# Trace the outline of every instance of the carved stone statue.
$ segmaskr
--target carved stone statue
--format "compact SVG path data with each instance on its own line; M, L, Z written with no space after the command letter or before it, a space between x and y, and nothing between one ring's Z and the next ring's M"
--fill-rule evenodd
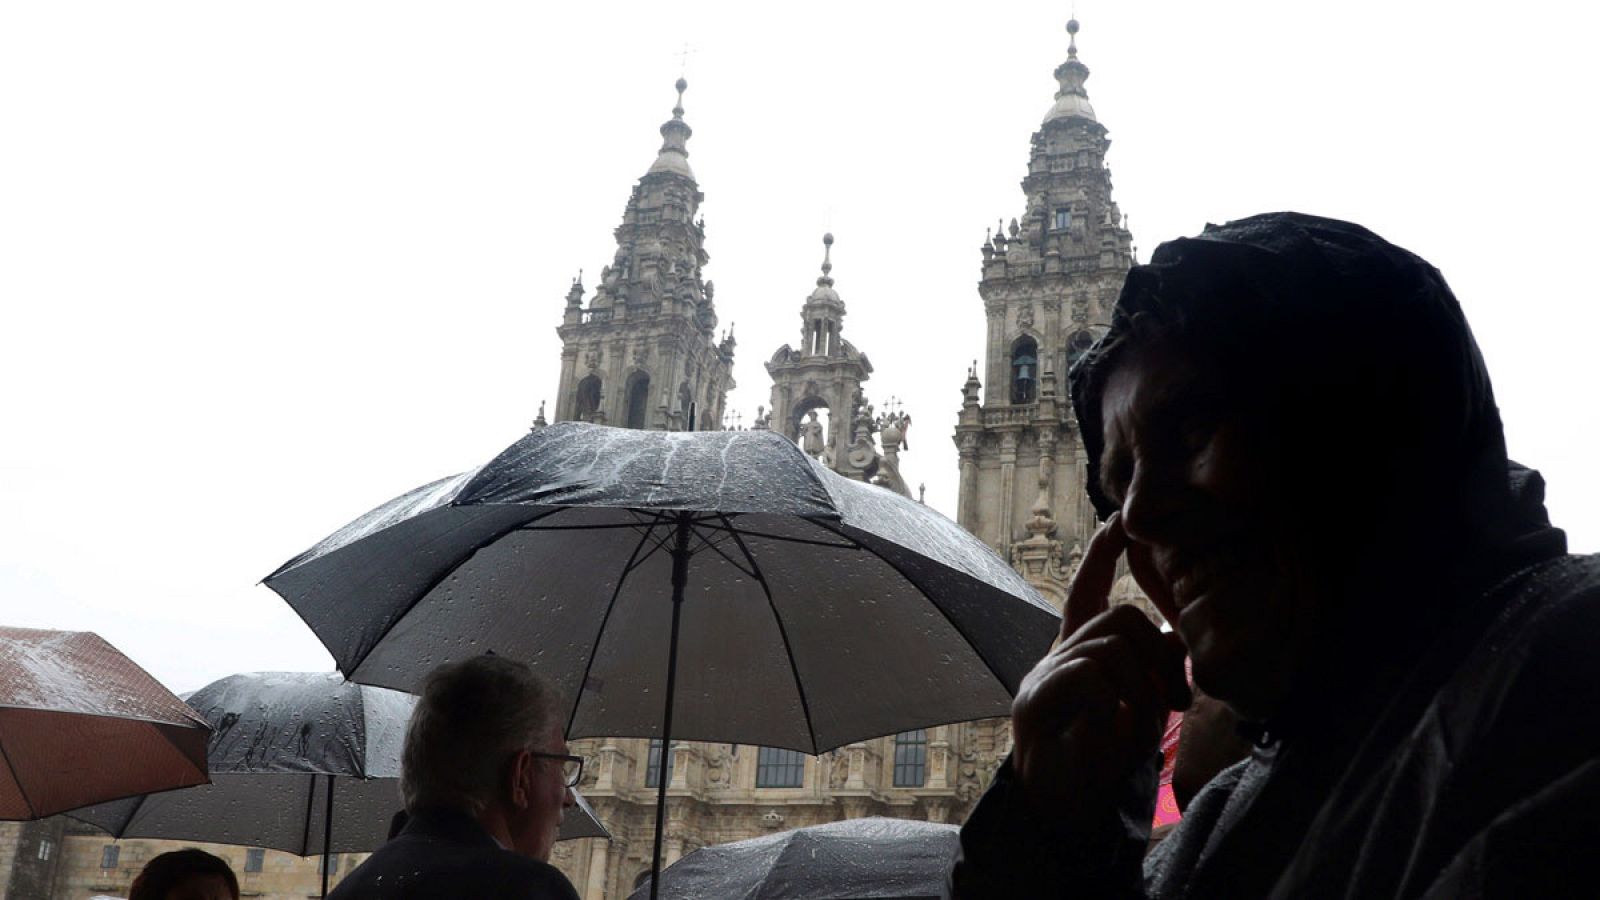
M847 756L839 750L833 751L829 773L829 787L834 790L842 790L847 782L849 771L849 761Z
M802 450L810 456L817 457L822 453L824 446L823 428L820 422L816 410L809 411L807 420L800 425Z

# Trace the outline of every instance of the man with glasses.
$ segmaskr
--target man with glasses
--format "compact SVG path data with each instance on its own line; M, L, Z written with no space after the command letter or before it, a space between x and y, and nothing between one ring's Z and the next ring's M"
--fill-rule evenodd
M329 900L422 900L451 897L489 897L522 900L577 900L576 892L561 872L547 862L564 814L576 802L571 790L581 777L582 759L567 752L556 693L524 664L488 655L440 666L427 676L407 730L402 761L401 789L408 819L404 828L331 891Z

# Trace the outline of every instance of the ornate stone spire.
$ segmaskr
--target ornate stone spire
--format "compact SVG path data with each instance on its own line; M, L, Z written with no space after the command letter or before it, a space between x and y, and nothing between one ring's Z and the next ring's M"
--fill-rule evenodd
M841 334L845 308L840 296L833 286L831 252L834 239L832 233L826 233L823 237L825 252L820 275L816 281L816 286L806 300L801 311L803 325L802 352L809 355L831 355L842 351Z
M576 310L581 308L582 302L584 295L584 287L582 283L582 271L580 270L578 276L574 278L572 283L566 296L566 305L568 309Z
M831 249L834 239L832 233L825 233L823 240L825 251L824 259L821 265L821 273L816 282L817 288L809 297L814 300L832 300L836 302L839 298L837 292L833 290L834 281L831 276Z
M652 173L668 171L693 179L694 175L687 161L688 152L686 148L686 143L693 131L684 120L683 95L687 87L687 81L680 77L675 86L678 93L678 99L672 111L673 117L661 126L660 131L664 140L657 159L648 171Z
M712 283L702 276L710 257L704 246L704 221L698 210L704 198L687 163L686 143L692 131L684 121L682 101L687 82L679 78L673 117L659 128L663 141L652 165L633 188L614 233L616 248L611 263L601 269L597 286L587 308L581 306L581 277L573 283L561 327L563 371L553 419L607 422L635 429L708 430L724 419L727 392L735 386L731 371L735 344L731 334L718 341Z
M1043 123L1047 124L1057 119L1074 116L1097 121L1084 85L1090 73L1088 67L1078 60L1078 53L1076 45L1076 35L1081 28L1075 18L1068 21L1066 26L1069 37L1068 59L1055 70L1054 75L1059 84L1056 101L1045 117Z

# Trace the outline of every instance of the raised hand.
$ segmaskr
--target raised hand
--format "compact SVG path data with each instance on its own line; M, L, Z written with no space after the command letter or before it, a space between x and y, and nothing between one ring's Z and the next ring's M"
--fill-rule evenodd
M1119 556L1129 550L1140 585L1164 608L1171 603L1165 589L1120 525L1120 514L1114 514L1092 539L1067 594L1061 633L1054 646L1024 679L1012 707L1014 746L1012 764L1028 798L1040 811L1052 816L1093 817L1114 802L1118 785L1156 751L1169 710L1186 708L1190 697L1183 666L1184 649L1175 634L1164 634L1134 606L1107 607Z

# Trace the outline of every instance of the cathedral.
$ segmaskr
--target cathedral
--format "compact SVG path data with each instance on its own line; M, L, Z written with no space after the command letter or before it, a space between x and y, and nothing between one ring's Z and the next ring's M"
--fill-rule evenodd
M1133 259L1132 237L1113 195L1105 159L1110 140L1084 89L1090 71L1077 55L1078 22L1071 21L1067 59L1053 72L1059 87L1031 142L1021 213L996 227L980 247L978 293L986 316L985 358L967 369L954 436L960 468L957 520L1003 557L1057 606L1095 523L1082 487L1086 461L1063 385L1067 369L1109 325L1110 310ZM665 779L668 802L663 864L701 847L844 818L878 815L956 823L964 819L1010 746L1009 721L994 719L940 726L857 742L817 757L779 748L624 738L572 741L587 761L580 789L614 837L560 842L551 857L587 900L622 899L649 877L657 786ZM682 79L655 158L633 187L614 233L617 249L591 289L574 278L561 311L559 387L549 419L542 404L535 429L553 419L672 431L721 429L733 380L735 338L718 330L714 283L701 276L709 257L698 181L690 165ZM891 405L878 412L864 391L874 369L866 354L843 336L846 305L833 276L831 234L823 236L821 273L799 304L799 342L779 348L764 362L772 393L753 424L780 432L837 473L913 497L898 468L909 418ZM27 825L0 824L0 885L8 896L79 898L123 891L147 858L170 847L165 841L110 841L90 828L58 819ZM319 861L241 847L206 845L234 865L246 894L268 898L315 895ZM1149 606L1125 577L1114 599ZM335 878L361 862L361 853L334 857Z
M1059 87L1031 144L1022 211L982 243L979 291L987 322L986 360L967 371L955 434L961 467L957 520L1007 560L1057 606L1095 522L1081 486L1086 463L1063 387L1066 370L1108 327L1110 312L1133 258L1132 236L1115 202L1105 158L1111 141L1088 98L1073 20L1066 59L1054 72ZM613 841L587 840L559 844L553 858L588 900L625 897L649 875L657 779L669 784L664 865L701 846L846 818L874 815L961 822L1009 748L1009 721L998 719L941 726L855 743L816 758L778 748L679 742L665 752L657 740L595 739L573 742L592 764L580 789L613 833ZM664 429L717 428L734 355L731 335L714 342L710 282L702 281L704 226L694 219L701 196L689 163L681 96L657 159L635 187L618 230L616 258L591 296L574 282L560 329L564 349L556 417ZM799 342L780 347L765 363L772 397L753 425L779 431L835 472L911 496L897 464L909 418L896 409L876 414L864 391L874 369L866 354L843 335L846 305L834 279L829 233L816 285L800 304ZM1128 579L1118 585L1119 600L1149 607ZM637 385L664 384L648 393Z

